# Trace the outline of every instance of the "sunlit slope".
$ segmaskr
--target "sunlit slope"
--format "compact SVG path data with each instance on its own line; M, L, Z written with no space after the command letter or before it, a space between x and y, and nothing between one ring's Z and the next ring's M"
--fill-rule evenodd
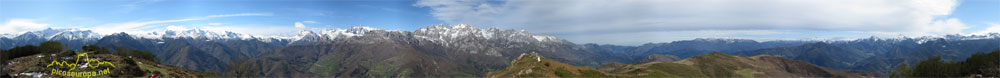
M749 57L733 56L718 52L714 52L705 54L682 60L673 62L652 62L640 64L631 64L608 66L601 67L603 71L599 71L593 68L581 66L574 66L547 59L537 54L531 53L524 54L512 62L510 66L505 69L498 71L492 72L486 77L864 77L869 75L857 73L850 71L835 70L795 60L790 60L785 58L765 55Z
M111 54L88 54L83 57L77 58L78 55L42 54L34 55L16 58L9 60L9 65L5 65L4 68L9 68L12 75L18 75L21 77L25 77L38 76L29 74L45 74L39 77L68 77L66 76L52 74L53 69L62 70L73 68L72 72L88 72L93 71L98 72L107 69L111 72L90 77L147 77L153 75L157 75L160 77L201 77L207 75L204 73L188 69L180 68L166 65L162 65L154 61L149 60ZM74 63L76 59L84 60L84 58L89 58L95 62L87 63L83 61L76 62L77 66L68 66ZM94 64L99 64L96 62L101 62L110 63L110 64L91 65ZM65 60L67 64L60 65ZM59 64L53 63L53 61L59 62ZM94 66L100 66L95 68L89 68ZM85 65L89 66L91 67L81 67ZM53 66L47 66L51 64Z

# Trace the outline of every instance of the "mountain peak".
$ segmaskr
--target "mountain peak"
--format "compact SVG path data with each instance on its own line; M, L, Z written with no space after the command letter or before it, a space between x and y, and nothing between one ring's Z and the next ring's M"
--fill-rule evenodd
M514 62L511 62L513 66L513 63L517 63L517 61L534 61L541 62L541 60L543 57L535 52L532 52L528 53L523 53L514 60Z
M744 39L726 38L697 38L693 40L689 40L675 41L670 43L676 43L693 42L704 42L721 43L758 43L757 41L748 39Z
M110 35L107 36L120 37L124 38L127 37L131 37L128 33L122 32L118 32L120 33L113 33Z
M836 45L825 42L815 42L817 43L804 44L800 46L797 47L801 47L815 49L833 49L840 50L841 47L840 47Z
M474 27L468 24L459 24L452 27L453 28L467 28L476 29Z
M431 39L435 41L447 41L458 38L463 38L468 37L488 39L509 39L518 42L537 42L554 41L558 42L562 41L554 37L546 35L538 35L523 31L505 30L501 30L494 28L484 29L480 29L468 24L461 24L449 27L442 24L443 25L429 26L413 31L418 34L420 38Z
M17 39L42 39L46 40L59 39L92 39L90 40L96 39L100 37L102 37L102 35L93 32L89 30L81 29L77 28L67 29L59 29L47 28L47 29L36 31L30 31L19 34L8 34L3 36L8 37L13 37ZM16 36L13 35L18 35Z
M606 74L599 71L593 68L588 67L584 66L576 66L568 64L553 60L547 59L538 54L534 52L530 53L523 53L516 59L510 62L512 63L505 68L505 69L493 72L488 73L487 77L491 78L506 77L611 77Z
M295 35L298 37L302 37L314 35L316 34L312 31L308 30L302 30L304 31L300 31L298 35Z
M256 37L246 34L242 34L229 31L218 31L208 30L200 28L194 28L192 29L166 29L168 30L150 32L145 34L140 35L136 35L142 38L152 39L167 38L204 38L212 40L227 39L243 39L241 40L255 39Z
M468 24L460 24L452 26L448 26L443 24L438 24L440 25L429 26L421 28L420 28L416 31L424 31L441 30L481 30L476 27Z

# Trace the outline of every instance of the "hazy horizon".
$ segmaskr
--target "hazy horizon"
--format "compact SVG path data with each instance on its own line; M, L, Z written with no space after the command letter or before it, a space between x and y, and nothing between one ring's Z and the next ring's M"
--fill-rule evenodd
M47 28L79 28L90 29L101 33L124 32L144 32L174 29L191 29L196 28L220 31L227 31L262 36L294 36L298 31L310 29L347 28L360 25L389 30L412 31L422 27L443 24L448 25L469 24L482 28L493 28L522 30L539 34L546 34L577 43L587 43L629 45L636 45L702 38L727 38L750 39L762 41L771 40L839 40L875 37L903 37L938 36L952 34L981 34L1000 31L1000 14L1000 6L1000 1L990 0L910 0L888 1L851 0L843 1L805 1L781 0L728 1L724 2L708 1L642 0L630 1L580 0L533 1L527 0L498 0L476 1L450 0L392 0L370 1L347 0L237 1L222 0L212 1L162 0L120 1L81 1L59 2L61 0L0 0L0 33L13 33L40 30Z

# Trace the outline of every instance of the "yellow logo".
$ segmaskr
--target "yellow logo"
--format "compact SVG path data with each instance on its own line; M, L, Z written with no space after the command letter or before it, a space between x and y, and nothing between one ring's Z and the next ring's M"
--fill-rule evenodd
M107 65L112 67L116 67L111 62L95 60L91 60L87 54L88 53L80 53L82 54L78 54L74 57L76 57L75 61L72 61L72 63L65 61L57 62L59 61L53 61L45 67L50 67L56 65L60 67L66 66L71 68L67 70L60 70L55 68L51 69L51 74L73 77L91 77L101 75L109 74L110 72L109 68L106 68L102 70L98 71L94 71L76 72L72 71L78 68L81 57L85 60L84 65L82 65L90 68L95 69L103 65ZM80 68L86 68L84 67L79 67Z

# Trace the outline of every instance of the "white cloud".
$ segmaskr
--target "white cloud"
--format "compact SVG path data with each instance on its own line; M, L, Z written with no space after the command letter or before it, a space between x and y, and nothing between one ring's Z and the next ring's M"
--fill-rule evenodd
M189 29L186 27L181 26L177 26L171 25L172 26L167 26L166 28L167 30L176 31L184 31Z
M294 25L295 28L306 28L306 26L301 22L295 22Z
M547 33L589 33L593 32L608 33L626 33L672 31L719 30L799 30L832 31L880 32L903 33L914 33L911 35L918 35L948 33L948 34L959 33L968 28L958 20L953 18L943 18L951 13L958 4L956 0L519 0L497 1L453 0L420 0L414 6L432 8L432 15L438 19L451 24L471 24L479 26L488 26L518 29L523 29L534 32ZM671 33L675 34L686 34L684 33Z
M234 26L216 26L214 27L200 27L201 29L213 31L228 31L245 34L249 34L257 36L276 36L287 37L296 35L297 31L295 30L300 30L299 28L295 28L284 26L253 26L249 27L245 26L238 26L240 27Z
M318 22L314 21L302 21L303 23L314 24L318 24Z
M165 27L165 30L176 31L185 31L195 29L207 30L211 32L218 33L232 32L251 35L255 36L264 37L276 36L279 37L288 37L296 35L300 29L298 28L289 27L285 26L188 26L174 25L170 25ZM152 31L161 31L164 29L156 29Z
M155 3L165 1L163 0L136 0L136 1L121 5L120 5L122 8L123 9L118 12L122 13L128 13L139 9L143 6Z
M21 32L28 31L40 30L48 27L51 24L37 23L32 20L26 19L11 19L6 22L2 24L0 24L0 33L17 33Z
M991 33L1000 33L1000 24L996 23L989 23L989 26L983 30L978 32L974 33L975 34L983 35Z
M208 25L211 25L216 26L224 24L225 23L208 23Z
M225 17L244 16L269 16L272 14L268 13L242 13L238 14L233 14L215 15L211 15L202 17L190 18L183 19L165 20L148 21L138 22L137 22L115 23L102 25L90 29L95 29L96 32L107 34L111 33L122 32L134 32L145 31L141 29L141 28L148 25L155 24L167 23L178 22L190 21L203 20L213 18Z
M948 18L950 19L939 21L934 21L928 25L918 25L914 27L919 28L924 28L920 30L915 30L919 32L920 31L933 33L946 34L952 34L961 33L961 31L970 28L957 19L953 18ZM925 27L920 27L923 26Z
M771 31L763 30L696 30L694 31L652 31L646 32L624 33L597 34L570 34L558 36L563 39L567 39L573 42L596 43L612 43L620 45L633 45L631 46L639 45L647 43L659 43L657 42L651 42L654 41L665 41L688 40L698 38L733 38L744 39L767 40L778 40L784 38L759 38L739 37L735 37L731 35L748 35L757 36L775 34L784 34L788 32ZM675 34L677 33L686 33L684 34Z
M314 21L303 21L301 22L295 22L294 25L295 28L298 28L303 29L308 27L303 23L314 24L318 24L318 22Z

